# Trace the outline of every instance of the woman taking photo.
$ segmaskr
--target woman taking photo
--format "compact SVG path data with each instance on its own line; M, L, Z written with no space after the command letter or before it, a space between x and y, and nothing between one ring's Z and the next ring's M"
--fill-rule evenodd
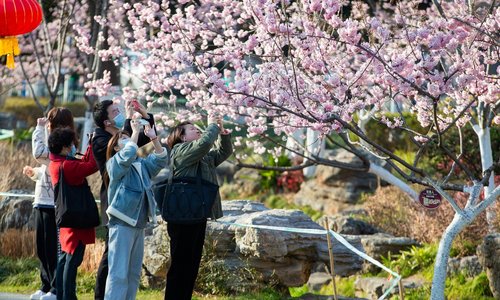
M229 132L224 129L220 118L209 118L207 127L205 132L201 133L199 129L189 122L182 123L173 128L167 140L167 144L171 150L172 169L173 177L196 177L198 165L201 169L201 178L211 182L217 184L215 168L228 158L232 153L232 147ZM171 265L167 274L165 300L190 300L191 298L201 259L205 236L206 220L195 224L167 224L170 241ZM212 220L222 217L222 211L220 195L218 193L213 205L211 215Z

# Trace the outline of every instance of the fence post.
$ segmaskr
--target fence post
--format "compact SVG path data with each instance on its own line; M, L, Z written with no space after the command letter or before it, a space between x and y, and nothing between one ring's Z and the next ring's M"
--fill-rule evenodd
M338 300L338 296L337 291L335 278L334 263L333 251L332 246L330 234L330 230L329 226L328 217L325 217L325 225L327 232L327 239L329 255L330 263L330 271L332 279L332 283L334 292L334 300Z

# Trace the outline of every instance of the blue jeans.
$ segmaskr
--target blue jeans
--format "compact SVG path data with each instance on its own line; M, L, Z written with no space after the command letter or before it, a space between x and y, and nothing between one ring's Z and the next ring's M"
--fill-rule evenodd
M110 300L122 299L125 300L134 300L139 286L144 248L144 229L121 225L113 225L109 224L109 229L108 264L109 268L105 291L105 299Z
M77 269L81 264L83 260L85 250L85 246L81 241L72 255L63 251L61 254L57 265L56 276L56 280L57 300L76 300L76 285Z

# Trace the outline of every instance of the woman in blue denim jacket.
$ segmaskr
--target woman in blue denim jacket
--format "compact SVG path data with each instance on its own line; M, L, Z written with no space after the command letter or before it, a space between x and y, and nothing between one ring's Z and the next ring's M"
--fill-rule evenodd
M142 126L137 120L131 120L132 134L129 138L126 132L120 131L111 138L108 145L106 169L108 186L108 208L106 212L109 218L109 250L108 254L109 266L109 272L106 283L105 294L105 299L135 299L140 279L144 245L144 229L147 225L148 219L156 223L155 209L156 205L151 188L151 178L157 175L168 163L168 155L166 149L161 146L154 130L148 125L144 126L144 132L153 142L155 151L146 158L142 159L137 156L137 140Z

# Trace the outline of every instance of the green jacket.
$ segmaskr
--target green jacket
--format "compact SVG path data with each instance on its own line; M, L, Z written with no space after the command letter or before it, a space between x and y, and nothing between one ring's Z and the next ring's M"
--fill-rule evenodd
M210 124L198 140L190 142L179 143L174 146L171 152L171 157L173 165L173 177L195 177L197 172L198 163L201 162L201 170L202 178L218 185L215 168L229 157L233 152L230 135L219 135L220 131L219 127L215 124ZM222 217L221 197L219 193L213 205L211 219L216 219ZM214 149L211 148L215 145Z

